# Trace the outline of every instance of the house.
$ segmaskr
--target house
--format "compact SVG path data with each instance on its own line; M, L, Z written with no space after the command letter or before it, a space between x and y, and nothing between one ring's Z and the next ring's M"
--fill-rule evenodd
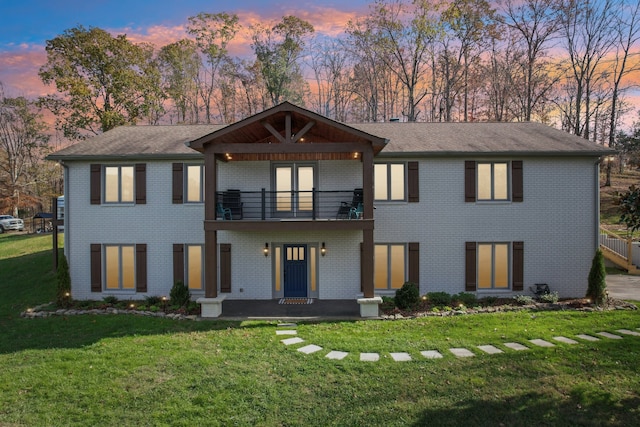
M374 123L345 125L286 102L231 125L122 126L49 155L49 159L61 162L65 172L65 251L70 265L73 299L100 299L111 294L122 299L167 295L175 281L184 281L201 304L203 317L220 316L224 299L265 300L280 298L358 299L363 317L376 316L381 296L392 295L406 281L418 282L421 294L434 291L475 293L480 297L528 294L532 285L543 282L562 297L584 296L591 260L598 246L599 206L599 160L611 150L538 123Z

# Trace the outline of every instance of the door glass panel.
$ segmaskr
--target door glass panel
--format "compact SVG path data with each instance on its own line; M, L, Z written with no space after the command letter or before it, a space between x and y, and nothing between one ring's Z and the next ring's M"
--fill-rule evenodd
M298 189L299 193L298 200L298 209L301 211L312 211L312 191L314 187L314 166L302 166L298 168Z
M277 167L275 171L276 188L277 194L277 202L276 200L277 211L291 211L292 209L291 199L292 181L292 167Z

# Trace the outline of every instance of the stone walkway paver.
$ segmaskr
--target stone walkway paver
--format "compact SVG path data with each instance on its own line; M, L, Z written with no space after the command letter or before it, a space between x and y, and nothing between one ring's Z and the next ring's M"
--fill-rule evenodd
M579 334L575 336L580 339L591 342L600 341L602 337L610 339L623 339L623 336L617 335L606 331L602 331L594 334L600 337L586 334ZM276 336L297 335L297 325L294 323L283 323L277 325ZM389 354L392 360L396 362L406 362L414 360L409 352L393 352ZM477 345L478 349L489 355L504 353L503 350L491 344ZM450 348L449 351L455 356L460 358L477 356L467 348ZM323 348L314 344L309 344L296 349L297 351L306 354L312 354L323 350ZM333 360L344 360L349 354L349 352L331 350L324 357ZM368 352L359 354L359 360L365 362L376 362L380 360L380 354ZM419 352L425 359L440 359L444 357L443 354L436 350L427 350ZM505 347L511 350L518 351L529 350L530 348L520 343L514 342L500 343ZM562 336L555 336L551 338L558 342L571 345L576 345L581 343L571 338ZM534 345L541 347L555 347L555 344L543 339L530 339L529 342ZM279 340L284 344L288 346L305 342L302 338L296 336ZM629 329L619 329L614 332L627 336L635 336L640 337L640 333ZM635 328L639 331L640 328Z
M578 341L562 336L555 336L557 337L553 337L553 339L559 342L572 345L577 344L579 344Z
M578 334L580 335L575 335L579 338L584 340L593 342L601 340L599 338L584 334Z
M360 353L360 361L372 362L376 362L378 361L380 356L379 355L378 353Z
M298 347L298 351L303 353L308 354L314 353L318 351L322 350L322 347L312 344L306 346L299 348Z
M475 354L469 350L465 348L449 348L450 352L454 354L455 356L460 357L471 357L475 356Z
M402 352L398 353L390 353L391 356L393 360L397 362L410 361L412 360L411 356L407 353L405 352Z
M331 351L324 357L334 360L341 360L345 358L349 354L348 352L336 351Z
M478 346L478 348L486 353L491 354L497 354L502 353L504 352L500 349L492 345L482 345Z
M513 350L519 351L528 350L529 348L519 343L511 342L507 342L509 343L504 343L504 346Z
M603 332L599 332L596 334L610 339L622 339L622 337L618 335L613 334L608 332L604 332L603 330Z
M556 346L552 343L545 340L539 339L532 339L528 341L535 345L542 347L553 347Z
M420 352L423 357L430 359L438 359L443 357L441 353L435 350L429 350L427 351L422 351Z
M627 335L638 336L640 336L640 332L633 331L626 329L620 329L616 331L616 332Z

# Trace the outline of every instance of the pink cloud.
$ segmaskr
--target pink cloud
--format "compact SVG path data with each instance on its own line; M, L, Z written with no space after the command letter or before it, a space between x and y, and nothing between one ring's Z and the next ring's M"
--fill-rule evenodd
M0 80L3 84L6 96L23 96L31 98L46 94L50 91L41 81L38 75L39 68L46 62L46 54L43 46L21 45L18 50L6 51L0 51L0 68L2 72L0 75Z

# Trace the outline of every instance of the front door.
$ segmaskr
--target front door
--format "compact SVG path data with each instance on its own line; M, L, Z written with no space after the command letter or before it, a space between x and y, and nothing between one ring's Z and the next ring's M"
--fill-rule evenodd
M302 298L307 297L307 257L306 255L307 249L306 245L284 245L284 296L286 298Z

